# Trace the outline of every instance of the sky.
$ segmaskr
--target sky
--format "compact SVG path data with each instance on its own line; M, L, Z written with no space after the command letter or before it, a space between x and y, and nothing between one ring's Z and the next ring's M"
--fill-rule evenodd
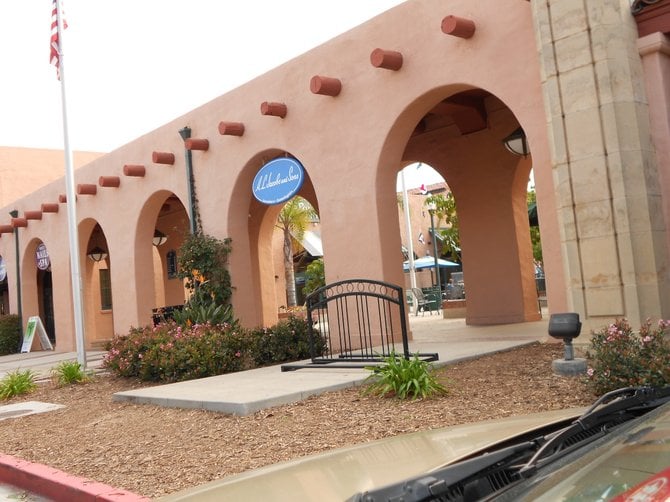
M63 36L66 99L69 139L71 150L109 152L309 50L399 4L404 0L341 0L335 3L301 0L116 0L112 2L97 0L63 0L63 8L68 25ZM54 66L49 64L51 0L1 0L3 25L0 32L0 58L2 65L0 85L0 146L63 149L61 86Z

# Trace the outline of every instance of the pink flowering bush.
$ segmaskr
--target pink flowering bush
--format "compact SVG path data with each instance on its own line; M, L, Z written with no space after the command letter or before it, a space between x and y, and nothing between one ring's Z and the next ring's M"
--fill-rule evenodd
M195 325L185 328L171 321L152 327L132 328L128 334L115 336L109 345L103 365L117 375L125 377L137 377L143 380L171 382L194 379L247 369L253 365L249 347L249 337L235 326L227 324L212 325L208 323Z
M622 318L592 335L590 348L586 354L590 365L587 371L587 383L594 394L599 395L622 387L635 386L649 386L660 387L670 384L670 345L665 336L670 322L662 320L653 326L649 319L640 327L639 332L635 333L626 319Z
M174 321L164 321L153 327L132 328L128 334L116 335L108 346L103 365L117 376L134 377L147 381L175 382L223 374L273 364L310 358L310 350L306 320L292 316L269 328L258 328L254 330L244 330L236 323L179 325ZM320 355L325 349L325 343L321 341L316 343Z

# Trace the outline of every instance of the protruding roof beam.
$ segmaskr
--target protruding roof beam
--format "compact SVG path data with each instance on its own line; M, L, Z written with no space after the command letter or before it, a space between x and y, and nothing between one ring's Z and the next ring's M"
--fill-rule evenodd
M451 15L447 15L442 21L441 26L443 33L461 38L468 39L474 35L476 29L474 21L467 19Z
M287 108L286 104L278 102L266 102L261 103L260 107L262 115L276 116L282 118L284 118L287 114Z
M403 64L403 55L399 52L377 48L372 51L370 58L371 64L375 67L396 71L400 70Z
M340 94L342 87L340 79L317 75L312 77L310 84L310 89L312 93L334 97Z

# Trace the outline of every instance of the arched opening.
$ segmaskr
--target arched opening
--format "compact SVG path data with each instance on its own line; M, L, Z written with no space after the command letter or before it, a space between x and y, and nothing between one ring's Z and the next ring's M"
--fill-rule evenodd
M89 219L84 221L80 224L80 232L88 235L84 249L86 256L82 270L87 293L84 297L85 301L84 308L84 317L86 342L89 347L100 349L104 348L105 343L113 337L114 333L113 305L112 286L111 251L105 233L99 223Z
M0 315L4 315L10 312L9 301L8 276L5 262L4 257L0 256Z
M278 214L273 235L273 251L275 267L275 276L277 287L277 300L282 303L278 306L280 317L295 307L304 305L306 295L314 286L316 278L314 273L319 269L309 265L318 260L323 270L323 250L321 239L319 219L316 211L308 201L297 194L282 206ZM310 284L306 285L309 277Z
M289 158L291 154L280 150L272 149L258 154L250 160L236 182L231 194L228 227L232 241L233 251L230 257L230 268L233 285L233 308L243 324L253 326L268 326L277 322L280 307L286 303L284 268L281 264L281 239L276 230L277 218L286 200L276 204L264 204L253 196L251 188L254 177L263 166L274 159L285 157ZM309 166L304 166L304 181L296 194L302 197L318 212L318 204L312 182L309 175ZM249 270L249 279L241 281L235 279L240 277L237 270Z
M440 310L440 302L444 300L465 300L465 291L462 273L460 241L459 237L457 213L450 189L443 177L429 165L422 163L412 163L398 173L397 190L403 259L403 268L408 301L412 303L413 312L418 313L417 297L425 297L427 303L421 306L432 313Z
M140 312L146 312L147 323L165 317L169 318L171 311L184 305L186 294L183 280L179 279L177 266L179 249L190 232L189 217L184 205L177 195L168 191L159 191L148 198L140 213L135 243L136 271L138 278L138 288L143 289L138 297Z
M24 323L32 316L39 316L46 333L54 346L58 338L55 328L53 299L54 295L51 268L51 260L47 245L39 239L34 239L26 245L22 261L21 271L22 281L23 311Z
M36 280L38 297L39 315L45 329L47 335L54 346L56 339L54 316L53 293L53 286L51 268L51 262L48 251L44 243L40 243L36 249L35 256L37 268L36 274L37 274Z
M459 232L462 248L463 275L467 282L466 320L467 324L495 324L530 321L540 319L528 218L527 189L532 163L532 155L514 155L505 146L502 141L520 126L512 111L495 96L483 89L465 89L460 86L440 88L418 98L396 122L397 131L410 131L401 159L401 163L421 162L429 164L446 180L458 207Z
M185 207L176 195L171 194L163 202L156 218L152 239L154 286L155 293L153 311L158 317L167 315L169 317L171 310L183 306L187 297L187 291L184 286L184 281L178 278L178 260L179 250L188 234L190 227L188 214Z

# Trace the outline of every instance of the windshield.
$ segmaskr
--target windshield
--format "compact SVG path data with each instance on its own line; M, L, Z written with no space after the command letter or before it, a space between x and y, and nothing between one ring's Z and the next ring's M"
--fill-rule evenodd
M642 422L619 433L612 434L613 438L593 449L588 454L575 458L574 454L564 460L560 468L549 473L539 471L536 477L540 482L533 482L532 488L524 493L515 493L514 500L555 502L560 501L607 501L647 480L670 466L670 408L665 406L646 416Z

